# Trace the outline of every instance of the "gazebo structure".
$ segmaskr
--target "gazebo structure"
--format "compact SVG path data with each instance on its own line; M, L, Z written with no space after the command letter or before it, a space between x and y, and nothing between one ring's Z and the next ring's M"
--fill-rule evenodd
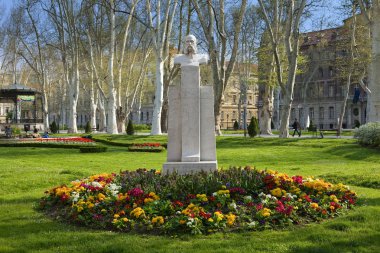
M5 127L8 126L21 128L23 131L32 130L34 126L38 129L43 129L42 99L41 92L33 88L18 84L14 84L0 88L0 130L4 131Z

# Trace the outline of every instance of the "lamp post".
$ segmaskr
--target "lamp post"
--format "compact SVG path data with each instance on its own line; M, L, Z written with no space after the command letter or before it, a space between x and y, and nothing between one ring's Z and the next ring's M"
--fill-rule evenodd
M247 99L245 95L244 109L243 114L243 121L244 137L248 136L247 135Z

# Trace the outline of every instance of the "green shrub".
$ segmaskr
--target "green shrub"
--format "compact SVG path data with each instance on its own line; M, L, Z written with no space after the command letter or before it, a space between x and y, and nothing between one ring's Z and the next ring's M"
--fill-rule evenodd
M359 128L355 130L355 134L354 137L358 139L359 144L364 145L362 146L380 147L380 122L371 122L366 124L359 127Z
M146 124L134 124L134 130L136 131L147 130L151 130L151 126Z
M58 127L55 121L53 121L50 126L50 131L54 134L58 132Z
M259 134L259 129L258 120L254 117L252 117L250 123L248 127L248 133L250 137L254 137Z
M237 121L235 119L235 121L233 126L234 130L238 130L239 129L239 125Z
M130 120L128 121L127 130L126 128L127 135L134 135L134 129L133 125L132 120Z
M92 128L90 123L88 120L85 127L85 133L91 133L92 132Z
M21 129L19 127L13 126L11 127L12 131L12 135L15 136L19 136L21 133Z
M315 125L314 125L312 121L310 121L310 124L308 128L308 131L313 132L315 132L317 129Z
M97 153L106 152L107 148L108 147L102 146L83 146L79 148L81 153Z
M354 120L354 126L355 128L359 128L361 124L360 123L358 120Z

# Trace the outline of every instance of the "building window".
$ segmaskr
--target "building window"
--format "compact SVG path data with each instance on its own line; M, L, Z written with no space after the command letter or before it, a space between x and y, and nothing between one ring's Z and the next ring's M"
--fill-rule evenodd
M221 114L221 118L223 121L224 117L224 111L222 111Z
M294 119L295 117L295 108L292 108L291 111L291 119Z
M319 117L320 119L324 119L324 107L320 107L319 110Z
M334 97L334 86L333 85L329 85L329 97Z
M329 69L329 76L332 77L334 76L334 71L332 66L330 66Z
M236 118L236 113L237 112L233 111L232 118L234 121Z
M146 112L146 121L149 121L149 112Z
M303 118L303 108L300 108L299 111L299 120L300 122Z
M353 114L354 116L358 116L359 114L359 109L358 108L354 108L353 110Z
M142 112L141 111L140 120L142 122L144 117L143 116L144 113Z
M249 96L248 104L252 104L253 103L252 100L252 96Z
M310 119L314 119L314 109L315 108L311 107L309 109L309 115Z
M329 119L334 119L334 107L329 107Z
M236 95L233 95L233 104L236 104Z
M323 68L319 68L319 75L320 77L324 77Z

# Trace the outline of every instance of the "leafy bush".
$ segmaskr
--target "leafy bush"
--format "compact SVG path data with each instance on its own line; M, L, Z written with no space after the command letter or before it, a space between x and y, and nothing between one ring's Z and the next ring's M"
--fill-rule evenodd
M41 199L39 208L52 216L70 222L97 228L127 231L162 233L189 233L194 234L211 233L216 231L257 230L276 228L281 228L294 224L301 224L336 217L354 205L357 199L356 194L341 184L334 185L320 179L298 176L289 177L288 175L274 171L260 171L247 167L206 173L202 172L189 175L181 175L175 174L163 175L155 170L140 169L136 171L125 171L118 174L104 174L96 175L80 180L73 181L70 185L62 185L45 192L46 196Z
M13 126L11 127L12 131L12 135L15 136L19 136L21 133L21 129L20 128L16 126Z
M134 129L133 125L132 120L130 120L128 121L127 130L126 128L127 135L134 135L135 132Z
M358 120L354 120L354 126L355 128L359 128L361 124L360 123Z
M249 125L248 126L248 133L250 137L254 137L259 134L259 129L258 120L254 117L252 117Z
M235 121L233 126L234 130L238 130L239 129L239 125L237 121L235 119Z
M79 148L81 153L97 153L106 152L107 148L108 147L102 146L82 146Z
M147 130L151 130L151 126L146 124L134 124L134 130L136 131Z
M85 133L91 133L92 132L92 128L90 123L88 120L85 127Z
M50 131L54 134L56 134L58 131L58 127L55 121L53 121L50 126Z
M309 124L308 130L309 132L313 132L317 131L317 129L315 125L314 125L312 121L310 121L310 126Z
M355 134L354 137L358 139L359 144L364 145L362 146L380 147L380 122L371 122L366 124L359 127L359 128L355 130Z

